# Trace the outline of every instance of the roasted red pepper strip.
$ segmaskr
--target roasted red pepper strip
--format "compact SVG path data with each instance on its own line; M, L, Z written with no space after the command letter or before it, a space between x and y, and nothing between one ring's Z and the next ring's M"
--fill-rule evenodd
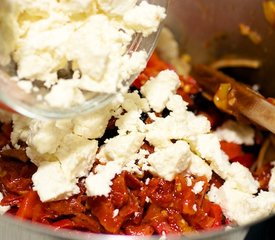
M252 167L253 164L255 160L255 156L254 158L253 154L248 153L241 156L238 156L232 159L231 158L231 162L238 162L244 166L248 168Z
M16 214L17 217L27 219L32 219L33 213L33 209L36 204L40 202L37 192L33 191L30 191L26 193L21 203L20 204L19 208Z
M143 225L136 225L138 226L130 225L126 227L125 228L125 234L130 235L141 236L152 235L154 232L154 228L149 225L141 224Z
M75 223L72 221L68 219L64 219L62 220L61 220L52 224L52 225L55 229L56 230L64 228L71 229L73 229L75 227Z
M222 150L228 155L229 159L230 160L237 157L244 155L244 151L243 153L242 148L240 144L237 144L232 142L220 141L221 147Z

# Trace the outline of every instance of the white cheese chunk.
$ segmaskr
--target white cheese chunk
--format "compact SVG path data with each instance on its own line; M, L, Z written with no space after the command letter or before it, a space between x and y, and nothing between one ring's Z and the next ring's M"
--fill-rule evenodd
M76 86L72 82L59 80L59 82L51 88L51 91L45 96L45 100L52 106L54 107L58 107L62 108L63 107L67 108L71 106L74 106L85 102L85 98L81 90ZM62 95L60 94L62 91Z
M119 213L119 209L115 209L113 212L113 217L112 215L113 218L117 217Z
M180 84L180 81L178 76L174 71L168 70L166 70L161 72L154 78L152 78L143 85L141 89L141 93L146 97L152 109L157 112L161 112L165 107L167 102L168 102L170 96L173 95Z
M258 192L259 184L259 182L255 180L248 168L244 167L244 166L237 162L233 162L230 167L228 173L227 179L230 181L232 181L232 185L235 184L235 188L240 190L240 191L249 193L254 194Z
M163 149L158 149L148 157L147 161L151 166L151 172L165 179L166 180L171 181L174 179L175 175L182 172L186 169L187 169L191 160L191 152L189 146L186 142L182 141L177 141L176 143L172 144L167 147Z
M203 187L205 183L204 181L198 181L200 182L196 182L192 189L192 193L193 192L196 194L200 193L203 189Z
M138 93L139 92L135 91L131 93L126 93L124 96L124 100L121 105L124 110L129 111L137 110L141 110L145 112L148 112L150 109L149 104L146 98L141 98Z
M104 165L99 165L96 169L97 173L90 173L85 182L85 183L87 190L87 195L90 196L108 196L111 190L112 180L115 176L117 174L121 173L122 169L122 165L121 162L117 161L111 161Z
M220 205L226 217L240 225L246 224L257 220L265 217L269 215L274 212L275 202L275 193L261 191L257 196L239 190L234 187L231 183L226 181L219 189L213 186L212 186L210 191L208 193L209 200L215 203Z
M127 11L131 9L137 4L137 0L97 0L99 6L103 11L116 15L123 15Z
M134 172L139 170L134 166L132 161L136 159L137 155L136 155L143 143L144 138L144 134L133 132L126 135L119 135L113 138L108 140L105 145L101 147L100 151L97 155L97 158L106 165L99 165L95 168L95 172L90 173L86 180L87 194L90 196L108 196L111 190L112 180L115 176L115 175L120 173L124 169L131 170Z
M179 45L174 36L172 32L166 27L164 27L161 32L160 35L157 46L157 50L160 55L161 59L162 59L165 61L170 62L176 59L178 59L180 54Z
M187 111L187 103L183 101L179 95L171 95L166 105L169 111L171 110L170 114L165 118L158 118L154 117L154 122L150 124L146 125L147 132L146 135L146 140L151 144L157 147L164 147L170 144L172 140L178 140L183 139L188 141L188 139L199 134L206 133L210 131L210 124L208 120L204 117L200 116L196 116L191 112Z
M139 5L125 12L123 16L123 20L124 20L127 26L133 29L137 32L139 32L146 36L153 32L156 32L159 25L159 22L163 20L166 16L165 12L163 8L159 6L155 6L151 4L150 4L146 1L142 1Z
M73 120L74 125L73 130L74 133L84 137L92 139L94 138L98 138L102 137L105 131L109 121L111 119L112 113L112 107L111 105L107 105L106 107L98 109L97 111L93 111L93 112L82 115L75 118Z
M18 10L13 2L14 1L5 0L1 0L0 3L0 33L1 31L0 38L1 45L0 50L0 64L2 65L6 65L10 63L11 58L10 53L14 50L16 46L16 42L18 38L18 28L16 24L16 18L13 16L18 14Z
M268 189L270 192L274 192L275 194L275 168L274 163L273 161L273 166L271 170L271 175L268 185Z
M216 131L215 131L218 136L220 140L224 140L228 142L232 142L237 144L254 145L255 131L251 126L247 125L231 120L227 120L222 126L218 127Z
M204 176L206 177L209 182L212 176L212 170L210 166L201 158L200 157L193 153L192 154L192 158L190 162L190 164L187 170L190 174L197 176Z
M218 175L224 179L226 179L230 165L228 158L223 152L220 147L220 144L218 138L215 134L211 133L207 134L204 134L198 135L188 139L188 141L191 145L191 149L197 153L200 157L210 162L211 167Z
M11 206L1 206L0 204L0 216L3 215L8 211L9 211L10 207ZM3 198L3 195L0 191L0 203Z
M86 13L90 11L95 12L96 12L96 1L90 0L69 0L71 1L65 0L60 0L59 2L59 6L60 10L65 12L69 14L70 15L78 14L82 13Z
M27 93L31 93L33 88L33 86L32 82L24 80L20 80L22 81L18 81L17 85Z
M17 114L13 114L12 116L13 126L13 130L11 134L11 142L13 145L13 146L17 148L18 146L18 141L21 140L25 142L26 142L29 136L29 126L31 121L32 120L28 118Z
M45 162L40 165L36 173L32 176L32 180L34 185L33 189L37 191L40 198L42 202L65 199L75 194L79 193L79 189L76 185L76 179L68 178L67 174L63 171L60 162L56 161L54 162Z
M61 145L56 152L55 155L58 159L61 165L63 172L69 177L73 179L87 176L89 171L92 167L94 162L98 146L97 141L87 139L83 137L78 136L74 134L69 134L64 137Z
M102 146L100 151L97 155L97 157L101 162L114 161L121 161L125 163L130 160L131 156L138 152L143 143L144 138L144 134L135 132L133 132L126 135L119 135L115 137L108 140L104 146Z
M64 138L61 144L56 152L54 156L58 160L52 161L48 161L40 162L37 172L33 175L32 179L34 184L34 188L38 193L41 200L42 201L60 200L61 199L67 198L79 192L79 189L76 184L78 180L78 178L87 176L90 169L91 169L94 162L97 149L97 142L93 140L89 140L79 136L72 134L67 134ZM46 187L43 185L47 185Z
M121 66L119 73L118 73L121 78L126 80L131 78L134 80L133 76L134 76L142 71L146 66L148 57L147 53L143 50L142 50L138 52L134 52L130 55L125 55L122 57L122 61ZM128 88L128 86L125 86L123 82L122 82L118 84L118 88L122 89L123 94L124 93L127 92ZM111 77L113 73L111 71L110 73L110 77Z
M27 140L25 141L27 142L29 147L35 149L38 153L43 154L47 153L50 154L55 153L62 140L64 136L70 132L71 132L72 126L71 122L70 120L66 120L60 121L57 123L60 125L55 124L58 122L54 121L44 121L32 120L29 126L29 133L30 133Z
M44 91L45 86L48 92L44 98L38 95L38 100L44 100L53 107L66 108L81 104L96 93L116 93L120 90L125 92L125 82L139 73L145 68L148 57L147 51L141 49L128 51L136 35L141 33L145 38L158 30L160 22L166 17L165 8L144 1L130 0L69 0L38 0L12 1L2 0L0 7L0 39L3 43L0 47L0 63L9 67L11 60L17 65L16 74L19 78L18 85L29 94L34 90L33 81L40 81L41 88L36 86L36 89ZM58 76L59 70L68 69L74 75L65 80ZM77 72L79 77L74 77Z
M118 130L119 134L126 134L126 133L134 131L139 132L145 132L145 124L141 121L140 116L141 118L141 112L139 111L130 111L119 117L119 118L116 122L116 126L120 129Z

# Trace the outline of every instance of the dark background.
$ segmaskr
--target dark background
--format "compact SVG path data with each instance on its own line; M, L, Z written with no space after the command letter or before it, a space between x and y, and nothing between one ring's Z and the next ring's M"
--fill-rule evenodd
M250 229L247 236L246 236L245 240L275 240L275 217L274 217L262 223L258 224Z

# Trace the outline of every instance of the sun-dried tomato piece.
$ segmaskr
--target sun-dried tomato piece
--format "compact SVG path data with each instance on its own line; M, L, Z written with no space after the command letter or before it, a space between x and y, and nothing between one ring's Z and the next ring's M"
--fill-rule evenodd
M95 233L99 233L103 230L102 229L99 223L93 216L89 216L81 213L77 213L76 216L71 219L74 224L74 228L85 230L88 230Z
M151 199L152 203L162 207L169 207L173 200L174 183L172 182L167 181L161 178L152 178L149 183L147 187L147 196Z
M123 174L120 174L113 179L112 192L111 190L110 196L112 203L114 206L114 208L120 208L127 203L128 199L128 192L125 180L125 173L121 173Z
M44 203L45 208L53 212L58 215L67 215L81 213L85 212L86 208L85 207L77 197L72 197L66 200L62 200L53 202L50 202Z
M21 203L19 204L19 208L16 214L17 217L27 219L32 219L33 213L33 209L36 204L40 201L37 192L33 191L30 191L25 194L23 199Z
M100 223L108 233L119 233L123 220L125 220L118 216L120 215L114 217L113 214L115 209L114 206L111 201L110 198L102 197L95 197L97 198L92 198L88 199L88 202L91 209L92 214L97 217Z
M125 231L124 229L126 235L144 236L152 235L154 232L154 228L152 226L144 224L140 224L142 225L129 225L125 227Z
M230 160L239 156L245 155L244 154L244 153L242 149L242 146L239 144L234 143L232 142L220 141L221 149L228 155L229 159Z

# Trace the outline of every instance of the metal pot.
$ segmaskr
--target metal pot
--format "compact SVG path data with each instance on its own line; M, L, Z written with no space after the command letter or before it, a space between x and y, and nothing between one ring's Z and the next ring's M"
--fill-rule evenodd
M275 96L275 74L272 74L275 67L275 32L265 18L263 13L262 4L263 0L199 0L171 0L170 3L169 15L166 24L174 33L183 51L191 55L193 63L209 63L228 56L234 56L238 58L246 58L259 61L262 67L253 71L253 76L248 79L251 83L258 83L261 87L263 93L267 96ZM159 239L159 237L141 237L119 236L96 234L89 234L67 231L61 231L55 232L43 226L32 224L2 216L0 219L0 230L1 240L50 240L73 239L85 240L88 239L98 240L107 239L123 239L127 240L134 239ZM244 238L250 226L245 226L227 230L223 230L186 237L177 237L169 236L168 239L205 239L240 240ZM246 25L258 33L262 41L256 44L247 36L243 36L240 32L240 25L241 23Z

